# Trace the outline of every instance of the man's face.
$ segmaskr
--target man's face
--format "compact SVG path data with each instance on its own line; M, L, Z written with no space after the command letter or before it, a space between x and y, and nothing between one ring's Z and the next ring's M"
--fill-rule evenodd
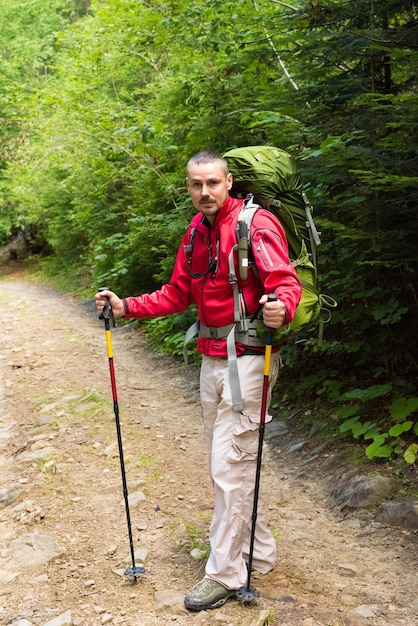
M208 218L212 224L220 207L228 196L228 193L232 186L232 175L226 172L221 162L216 161L212 163L190 164L187 173L187 187L192 199L193 205Z

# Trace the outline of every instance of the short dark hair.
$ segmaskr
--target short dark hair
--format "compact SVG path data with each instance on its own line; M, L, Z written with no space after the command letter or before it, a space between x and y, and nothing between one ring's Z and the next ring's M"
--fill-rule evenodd
M198 153L193 156L188 162L186 168L186 173L188 173L189 165L195 164L212 163L217 161L221 162L222 165L225 170L225 174L229 174L229 169L228 164L225 158L221 155L213 151L209 150L205 150Z

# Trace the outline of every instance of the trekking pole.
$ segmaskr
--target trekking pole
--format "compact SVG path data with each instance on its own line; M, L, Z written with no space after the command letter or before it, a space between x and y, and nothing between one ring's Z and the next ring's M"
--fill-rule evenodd
M272 329L266 326L266 340L264 364L264 371L261 406L260 414L259 435L255 482L252 519L252 523L249 554L247 586L240 589L236 592L236 597L244 603L249 603L255 600L259 596L259 592L253 587L251 587L251 576L254 546L256 523L257 517L262 455L265 427L265 422L271 364L272 338ZM268 301L276 301L278 298L276 294L268 294Z
M112 326L115 327L115 322L110 302L109 297L105 297L106 301L102 311L99 315L99 319L103 319L105 324L106 339L109 365L110 376L112 391L114 412L116 425L119 453L121 473L122 477L123 491L125 506L128 530L130 549L132 561L132 567L127 568L124 574L133 577L135 583L139 574L145 574L145 568L135 565L135 556L133 544L131 521L129 509L128 492L125 469L121 430L119 415L119 410L113 356L112 344L110 328L110 319L112 322ZM99 292L107 290L107 287L99 288Z

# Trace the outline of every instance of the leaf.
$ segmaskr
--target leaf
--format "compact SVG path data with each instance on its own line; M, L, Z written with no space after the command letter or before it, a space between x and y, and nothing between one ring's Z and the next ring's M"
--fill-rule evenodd
M391 446L387 445L381 445L376 441L375 441L367 447L365 451L367 457L370 459L377 457L380 458L391 458L393 450Z
M337 414L341 419L344 419L350 417L354 415L358 412L360 408L360 404L356 404L352 405L344 405L340 408L338 409Z
M398 398L391 404L390 409L390 413L393 418L398 421L403 419L418 409L418 397L414 396L409 398L402 397Z
M352 429L353 426L357 423L360 418L360 416L356 416L352 418L348 420L347 420L341 424L339 429L341 433L346 432L347 432Z
M398 322L401 318L403 314L407 313L408 309L407 307L400 307L399 302L395 298L391 298L383 304L377 305L373 308L372 314L375 320L378 321L382 324L390 324Z
M388 435L388 433L380 433L374 437L374 443L378 444L379 446L383 444L386 440Z
M358 399L364 402L380 397L387 395L392 389L392 383L381 385L376 385L363 389L357 388L345 393L340 397L343 399Z
M357 439L358 438L362 435L364 435L369 429L371 425L371 421L368 421L363 424L358 422L352 427L352 429L353 437Z
M376 437L380 435L381 431L381 428L377 427L376 428L376 424L372 424L368 430L364 434L364 438L365 440L372 439L376 439Z
M404 458L407 463L411 464L415 462L417 457L418 451L418 444L413 443L415 444L411 444L405 451L404 454Z
M400 424L396 424L389 429L389 434L393 437L397 437L399 436L404 432L411 430L413 423L412 421L408 421Z

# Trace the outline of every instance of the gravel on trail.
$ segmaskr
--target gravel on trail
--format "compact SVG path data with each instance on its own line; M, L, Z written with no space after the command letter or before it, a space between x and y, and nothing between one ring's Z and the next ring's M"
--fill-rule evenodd
M271 527L277 538L279 562L270 575L254 575L252 582L261 596L248 606L233 598L218 610L192 614L183 608L183 597L203 575L212 505L212 494L201 427L197 372L166 356L153 354L140 332L131 323L111 330L136 564L146 569L134 585L123 573L131 563L104 329L91 302L82 302L30 282L24 272L5 274L0 282L1 303L0 408L0 624L19 626L94 626L108 623L130 626L182 625L277 626L413 626L418 624L418 558L416 534L378 522L368 509L344 516L330 505L330 483L321 478L320 465L329 454L327 448L312 457L309 445L297 447L300 438L290 425L275 419L266 439L260 487Z

